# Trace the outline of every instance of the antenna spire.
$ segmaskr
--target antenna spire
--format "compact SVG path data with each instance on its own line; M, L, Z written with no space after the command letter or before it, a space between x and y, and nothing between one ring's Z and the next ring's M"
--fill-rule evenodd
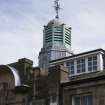
M56 13L56 17L58 20L59 16L59 10L61 9L60 6L59 0L55 0L54 2L55 4L54 8Z

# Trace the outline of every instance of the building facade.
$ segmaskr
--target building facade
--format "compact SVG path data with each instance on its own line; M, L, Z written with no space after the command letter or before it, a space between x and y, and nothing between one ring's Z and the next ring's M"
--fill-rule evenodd
M74 78L69 78L70 80L69 82L63 83L61 87L62 87L62 96L63 102L62 100L62 105L104 105L105 103L105 94L104 96L105 92L104 94L105 90L105 83L104 85L105 79L105 71L100 71L102 72L97 71L99 72L96 72L80 75Z
M33 67L33 61L30 60L26 58L19 59L18 61L7 65L0 65L0 105L105 105L105 50L101 49L98 49L81 53L77 54L73 54L72 50L71 49L71 27L67 27L64 23L60 21L58 13L58 11L60 7L58 3L59 0L55 0L55 9L57 14L56 18L52 20L45 26L44 25L43 36L43 46L39 54L39 66L37 67Z
M105 77L104 62L103 65L103 70L97 70L76 75L70 75L69 69L68 69L61 64L59 64L49 67L48 72L49 73L43 73L41 69L38 67L32 67L32 61L28 59L24 58L23 59L19 59L17 62L7 65L0 65L0 105L104 105L105 103ZM103 57L102 60L105 56L105 54L103 54Z

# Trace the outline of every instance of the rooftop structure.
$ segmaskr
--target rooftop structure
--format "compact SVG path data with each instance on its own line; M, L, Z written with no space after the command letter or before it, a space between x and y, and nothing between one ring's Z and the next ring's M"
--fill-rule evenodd
M104 59L105 54L105 50L101 49L98 49L90 51L77 54L75 54L71 56L66 57L59 59L51 61L50 62L50 66L54 66L60 64L68 68L69 72L69 76L76 76L82 74L93 72L100 71L104 70L105 66Z
M60 21L59 17L58 12L60 8L60 4L57 2L60 0L56 0L55 3L55 9L57 13L57 14L56 18L52 20L49 22L48 23L45 27L44 25L43 36L43 48L41 50L39 54L39 67L43 69L47 69L49 66L49 61L50 61L61 58L68 56L68 55L72 55L71 46L71 27L67 27L66 24L65 24L61 21Z

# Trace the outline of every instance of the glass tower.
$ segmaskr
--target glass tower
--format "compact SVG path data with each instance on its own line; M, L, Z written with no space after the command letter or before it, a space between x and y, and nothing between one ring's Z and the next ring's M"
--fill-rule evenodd
M66 25L60 22L59 19L55 19L51 21L50 21L47 26L44 27L44 37L43 42L44 40L43 44L44 46L43 47L48 45L51 44L60 44L61 45L62 44L69 48L71 47L71 26L70 28L66 27Z
M60 22L59 18L56 18L52 20L45 26L44 25L43 36L43 47L40 52L39 55L39 67L43 69L47 69L49 66L49 61L65 57L69 55L69 56L72 55L71 46L71 27L67 27L66 24L65 24L62 22Z

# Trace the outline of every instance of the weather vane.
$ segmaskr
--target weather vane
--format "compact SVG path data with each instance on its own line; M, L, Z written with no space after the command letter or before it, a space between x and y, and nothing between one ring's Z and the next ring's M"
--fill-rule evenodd
M59 0L55 0L54 2L55 4L54 9L55 7L56 15L57 20L59 17L59 11L61 8L60 7Z

